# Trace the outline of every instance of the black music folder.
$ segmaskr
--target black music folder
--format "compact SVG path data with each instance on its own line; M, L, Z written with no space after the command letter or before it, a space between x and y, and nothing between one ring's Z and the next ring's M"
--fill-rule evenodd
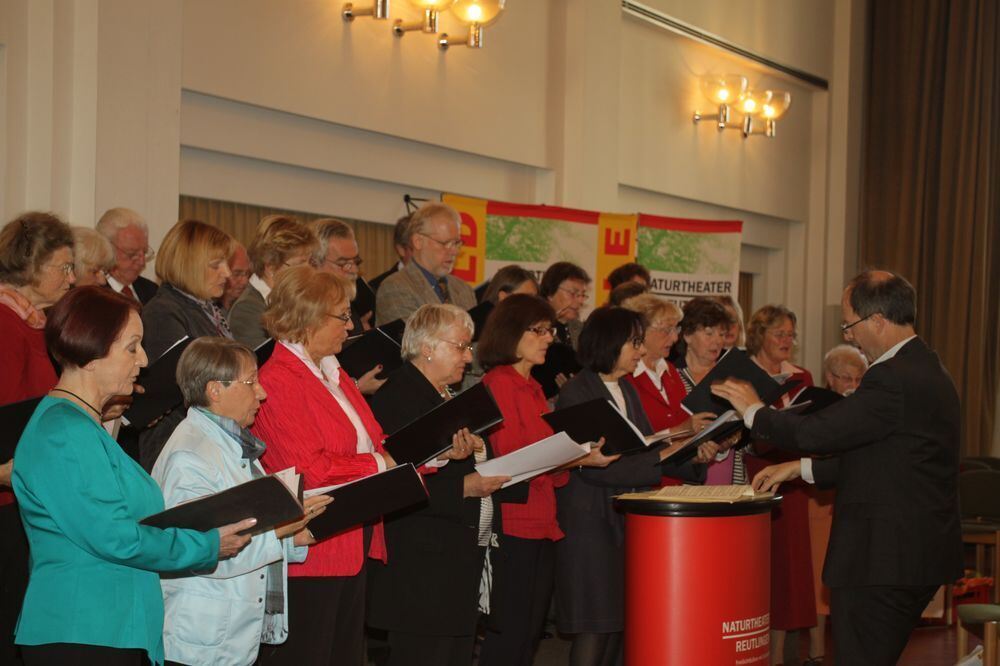
M374 312L375 309L376 297L375 293L367 282L363 278L359 276L355 282L355 296L350 305L352 311L359 320L369 313Z
M410 463L419 466L436 457L451 447L453 434L466 427L474 434L478 434L502 421L502 415L487 387L480 383L460 393L391 434L384 442L384 447L398 464Z
M401 346L406 323L403 319L397 319L378 327L382 331Z
M347 529L377 520L381 516L427 501L427 491L420 475L412 464L406 464L326 490L324 494L333 497L333 502L327 505L324 512L310 521L307 526L317 541L331 537ZM316 489L306 495L318 494Z
M489 301L483 301L469 310L468 313L473 321L474 327L473 341L478 341L487 321L489 315L496 305Z
M356 379L373 369L377 365L382 364L383 369L379 377L383 377L403 364L400 346L392 336L381 328L374 328L347 340L341 352L337 354L337 359L349 376Z
M181 528L205 531L251 518L257 518L256 526L242 533L259 534L270 530L275 527L301 518L304 513L302 504L301 477L295 476L297 488L294 493L278 476L272 474L249 481L211 495L182 503L164 511L144 518L139 524L161 528Z
M5 463L14 457L15 449L20 438L30 419L42 398L42 396L6 405L0 407L0 463Z
M253 350L257 360L257 367L260 368L267 362L273 353L275 348L276 342L273 338L268 338Z
M539 382L546 398L551 398L557 395L559 391L559 387L556 381L556 376L561 373L568 378L580 371L582 367L578 361L575 352L571 346L560 342L553 342L547 350L545 363L532 366L531 374L534 379Z
M803 405L805 408L799 413L806 414L810 414L821 410L843 399L842 395L829 389L815 386L810 386L802 390L795 398L792 403L792 406Z
M758 394L763 399L772 395L779 385L768 373L759 366L743 351L737 348L731 348L716 364L695 388L682 401L682 405L691 413L709 412L719 415L733 407L729 402L711 393L711 384L730 378L735 378L750 382ZM765 403L772 402L780 397L780 393Z
M597 442L601 437L605 437L605 444L601 450L603 455L623 454L647 449L646 437L617 409L607 399L595 398L595 399L542 415L543 419L550 425L555 432L563 431L578 443Z
M129 425L140 430L146 428L150 423L183 404L183 396L176 380L176 370L181 354L193 340L188 335L176 342L155 361L142 370L136 382L145 389L145 393L134 393L132 405L122 415Z

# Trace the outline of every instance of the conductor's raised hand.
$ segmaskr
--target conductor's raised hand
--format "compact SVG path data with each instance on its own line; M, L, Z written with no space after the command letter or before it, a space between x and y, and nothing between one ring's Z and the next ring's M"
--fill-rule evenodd
M770 466L765 468L756 474L753 479L751 485L756 492L774 492L782 482L799 478L801 475L801 460L794 460L787 462Z
M760 403L761 401L752 385L748 382L732 378L729 378L723 381L715 382L711 385L711 392L715 395L729 401L738 412L742 416L750 406Z
M239 522L230 524L219 528L220 542L218 560L227 559L236 555L251 541L251 535L242 535L238 533L251 528L258 522L255 518L249 518Z

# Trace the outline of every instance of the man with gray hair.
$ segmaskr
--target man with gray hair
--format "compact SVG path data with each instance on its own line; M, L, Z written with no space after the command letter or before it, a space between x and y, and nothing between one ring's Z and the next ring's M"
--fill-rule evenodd
M355 290L351 303L351 315L355 331L359 332L371 328L375 305L373 291L360 275L360 267L363 263L354 231L349 224L334 218L320 218L307 224L320 241L319 249L313 259L313 263L319 270L337 275L352 284Z
M712 385L712 393L727 400L741 413L753 439L808 453L829 455L824 458L805 458L765 468L752 480L755 490L773 491L780 482L800 477L821 487L836 487L833 522L822 579L831 590L831 614L837 663L888 666L897 662L922 611L940 586L958 580L964 569L957 486L961 431L959 399L953 383L936 354L915 334L916 294L905 278L889 272L872 270L860 274L849 283L842 298L844 340L857 346L871 363L854 394L810 415L798 415L765 408L751 385L733 378Z
M141 216L131 209L118 207L110 209L103 214L95 227L111 244L115 250L115 265L107 274L108 286L115 291L136 299L145 304L154 296L158 288L157 284L141 275L148 261L152 260L155 253L149 246L147 225Z
M432 202L424 205L413 214L410 221L412 236L413 255L411 261L401 270L385 279L377 292L376 322L378 326L399 319L405 320L422 305L429 303L451 303L467 311L476 305L475 295L471 287L451 273L462 247L460 217L453 208L442 203Z

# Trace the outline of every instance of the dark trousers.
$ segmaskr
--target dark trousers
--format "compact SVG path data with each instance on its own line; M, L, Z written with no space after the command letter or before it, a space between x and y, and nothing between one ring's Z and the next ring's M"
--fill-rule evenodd
M257 664L264 666L275 664L302 666L361 666L365 665L364 644L365 591L366 570L364 566L358 575L346 577L293 577L288 579L288 598L289 630L286 642L279 645L261 645Z
M29 576L28 561L28 546L16 503L0 506L0 566L0 664L13 666L22 663L14 642L14 633L21 608Z
M33 646L22 646L23 663L27 666L91 666L99 664L103 666L145 666L150 663L144 649L128 649L91 645L67 643L53 643Z
M491 604L500 617L499 626L488 630L481 647L479 666L530 666L542 632L551 597L554 577L555 545L552 541L504 536L500 549L494 552L498 584L493 588Z
M388 631L388 639L390 654L385 666L470 666L473 658L474 636L435 636Z
M939 587L916 587L865 586L861 587L840 587L831 589L831 618L836 662L838 666L890 666L895 665L922 613Z

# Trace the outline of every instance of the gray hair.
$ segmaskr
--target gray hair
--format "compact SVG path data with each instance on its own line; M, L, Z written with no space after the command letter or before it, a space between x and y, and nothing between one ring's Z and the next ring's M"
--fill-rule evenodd
M116 258L114 249L109 240L97 231L88 227L75 226L71 227L74 238L74 268L77 276L84 274L88 268L97 268L107 271L114 267Z
M452 207L442 203L434 202L429 202L422 206L411 215L409 227L410 236L420 233L422 234L427 232L429 222L433 219L439 217L450 217L456 225L460 226L461 219L457 211Z
M320 265L326 260L329 239L336 238L353 240L355 236L353 229L349 224L338 219L332 218L320 218L310 222L306 225L318 237L320 244L314 256L314 262Z
M97 223L96 230L110 241L114 242L118 232L130 226L135 226L148 235L148 228L144 219L135 211L128 208L120 207L110 209L103 214Z
M243 364L243 360L247 360L256 368L256 357L250 349L241 343L227 338L206 336L195 339L182 353L176 369L176 379L187 407L206 407L210 404L207 395L206 388L208 383L215 380L226 382L237 379Z
M825 355L823 362L823 369L824 373L832 373L838 368L852 365L864 372L868 370L868 363L861 351L852 345L846 344L840 344L830 349Z
M401 354L404 361L409 361L421 355L421 347L426 344L432 348L436 347L441 335L451 326L457 324L468 329L470 333L474 333L474 324L469 314L461 308L451 304L425 304L416 310L408 320L403 336Z

